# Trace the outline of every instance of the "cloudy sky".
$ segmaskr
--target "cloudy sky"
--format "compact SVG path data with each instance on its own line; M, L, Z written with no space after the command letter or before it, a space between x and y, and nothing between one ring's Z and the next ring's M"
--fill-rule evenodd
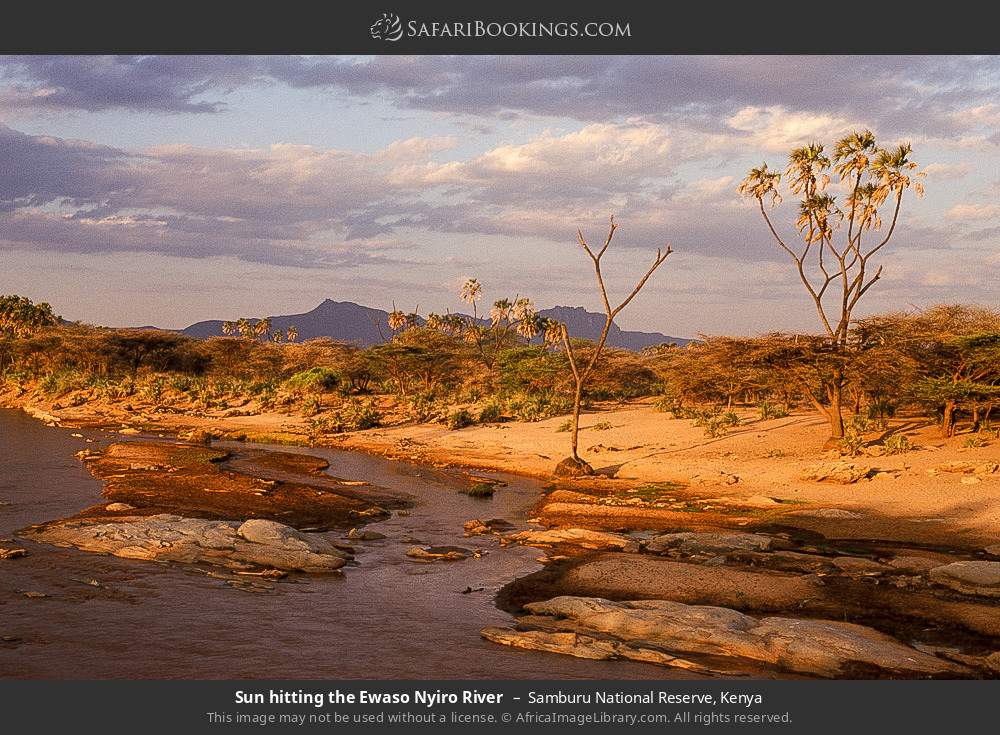
M1000 302L1000 59L947 57L310 57L56 57L0 58L0 290L51 302L64 317L111 325L184 326L198 318L305 312L324 298L438 311L459 307L455 293L465 277L479 277L488 297L529 294L540 308L562 303L599 309L588 261L575 243L576 227L597 241L613 212L621 226L606 267L613 292L627 291L659 246L669 242L676 251L619 322L625 327L678 335L817 329L814 315L795 276L752 207L734 191L746 169L763 161L783 170L788 148L812 141L829 143L854 128L870 128L884 145L909 140L926 177L926 197L905 199L901 224L886 252L884 280L866 296L866 310L919 307L942 301ZM787 205L777 216L791 234L794 214Z

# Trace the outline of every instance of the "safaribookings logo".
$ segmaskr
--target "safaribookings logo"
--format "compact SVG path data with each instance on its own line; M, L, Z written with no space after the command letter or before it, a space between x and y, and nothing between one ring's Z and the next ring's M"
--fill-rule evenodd
M371 25L370 29L371 37L376 40L381 40L393 42L399 40L403 34L403 27L399 16L393 13L383 13L381 18Z
M631 38L630 23L621 21L563 21L489 22L481 20L440 22L436 21L408 20L405 25L397 14L386 12L369 27L372 39L393 42L400 40L404 35L409 38L565 38Z

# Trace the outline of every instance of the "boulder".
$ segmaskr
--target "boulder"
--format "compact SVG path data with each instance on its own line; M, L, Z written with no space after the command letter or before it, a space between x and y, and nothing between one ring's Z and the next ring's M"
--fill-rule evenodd
M773 540L767 536L751 533L704 533L682 532L657 535L645 543L645 550L651 553L662 554L674 551L684 556L715 555L725 554L735 551L769 551Z
M52 523L26 530L22 534L34 540L61 546L71 546L86 551L134 559L188 563L204 563L227 566L246 564L288 571L331 572L343 566L348 556L323 537L303 533L283 524L263 519L251 519L241 524L237 522L189 518L168 514L150 516L125 516L112 520L70 520Z
M481 631L485 638L502 643L553 650L576 655L576 644L564 634L571 633L583 637L582 654L594 658L592 639L608 642L614 657L653 661L646 651L678 655L700 655L756 662L794 673L833 678L874 672L881 676L948 677L971 673L966 667L923 653L871 628L837 621L778 617L755 618L727 608L691 605L661 599L618 602L603 599L565 596L525 605L531 615L520 619L519 627L528 630L499 632L492 627Z
M386 535L376 531L366 530L356 528L352 528L348 533L348 539L353 540L369 541L385 539Z
M929 575L932 582L966 594L990 597L1000 597L1000 561L970 560L956 562L931 569Z
M119 502L115 502L109 504L105 506L105 510L113 512L123 512L133 510L136 508L128 503Z
M508 542L515 542L522 545L544 547L560 545L572 546L584 549L614 550L628 552L638 552L640 547L638 540L620 534L577 528L567 528L565 529L531 530L510 534L503 538Z

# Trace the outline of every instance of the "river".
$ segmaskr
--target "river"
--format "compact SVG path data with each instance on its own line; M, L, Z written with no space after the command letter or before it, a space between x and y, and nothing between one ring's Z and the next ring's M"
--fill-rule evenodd
M638 663L592 661L551 654L516 650L483 641L477 632L485 625L509 625L511 617L493 605L494 593L507 581L539 569L540 550L514 546L501 550L492 538L462 538L462 522L472 518L504 518L520 526L542 489L536 480L495 474L509 483L489 499L471 498L458 491L467 484L458 473L346 451L320 448L260 447L307 453L327 458L333 475L362 480L414 496L412 511L365 527L386 534L384 541L356 542L358 565L346 567L342 576L296 576L277 584L273 593L247 593L193 569L108 557L13 539L17 528L70 515L100 500L101 485L73 454L83 448L101 448L110 438L101 432L47 427L20 412L0 409L0 545L27 548L29 557L0 561L0 636L14 639L0 642L0 678L265 678L269 679L552 678L690 678L689 674ZM418 563L404 556L411 537L426 545L454 545L488 551L482 558L453 562ZM26 597L25 592L43 592L47 597Z

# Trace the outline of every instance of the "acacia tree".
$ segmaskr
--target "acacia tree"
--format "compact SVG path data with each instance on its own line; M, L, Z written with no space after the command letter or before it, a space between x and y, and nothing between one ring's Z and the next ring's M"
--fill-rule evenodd
M605 313L605 322L596 345L585 360L575 352L566 324L547 320L542 325L546 341L551 343L557 339L561 341L568 359L574 383L574 397L571 427L571 456L561 461L556 469L556 473L570 475L593 474L593 468L578 456L579 419L584 388L600 356L615 318L635 297L654 273L673 251L668 244L664 250L659 249L652 264L626 298L613 308L610 302L601 266L601 261L612 241L618 226L612 215L607 236L601 248L595 252L588 244L582 232L578 230L578 242L592 261Z
M871 260L891 239L899 217L904 192L912 185L919 196L923 187L913 179L923 174L911 174L917 165L910 160L911 146L904 143L892 149L878 147L871 131L854 132L836 142L832 160L816 142L790 151L786 173L789 191L799 197L798 214L794 224L804 243L793 248L778 232L765 206L766 198L772 207L782 201L778 188L782 175L769 169L766 163L751 170L738 189L741 194L757 201L761 215L775 241L790 258L817 311L834 359L822 382L825 402L814 400L814 404L829 420L832 443L844 437L842 405L852 314L861 297L881 278L882 265L872 272ZM831 166L847 193L844 209L827 190ZM889 212L888 227L883 231L882 207Z

